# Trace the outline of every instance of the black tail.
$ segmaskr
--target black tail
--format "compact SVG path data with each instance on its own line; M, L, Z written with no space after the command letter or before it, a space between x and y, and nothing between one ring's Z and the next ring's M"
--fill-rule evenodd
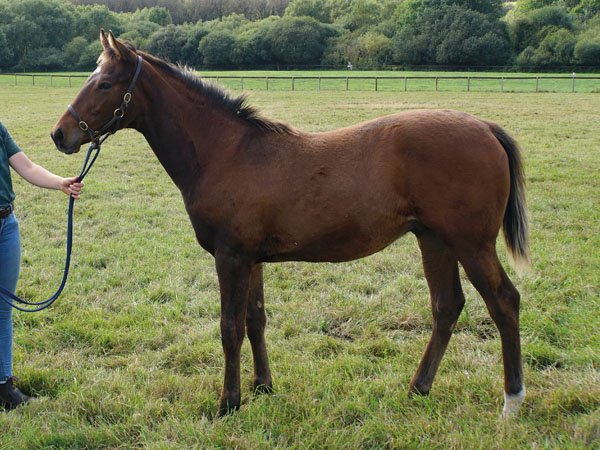
M517 270L522 270L530 267L529 242L529 234L525 193L525 182L524 171L519 147L516 141L504 130L500 126L490 123L490 128L492 132L504 148L508 157L510 174L510 192L508 202L503 220L503 232L507 248L510 256Z

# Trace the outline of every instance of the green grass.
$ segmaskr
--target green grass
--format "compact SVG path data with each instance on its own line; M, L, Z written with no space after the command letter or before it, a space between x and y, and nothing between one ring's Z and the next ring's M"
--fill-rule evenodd
M376 88L374 77L383 77L377 81L377 91L435 91L437 86L438 91L458 92L463 91L501 92L549 92L571 92L573 89L572 74L518 73L486 72L442 72L394 71L281 71L199 71L200 75L213 78L220 77L219 82L232 89L288 91L292 90L292 77L297 77L293 83L293 89L301 91L329 90L372 91ZM79 77L65 78L63 73L51 78L44 74L35 77L35 82L30 75L26 77L18 76L16 82L14 76L0 74L0 86L30 85L61 87L78 87L82 86L88 74L78 73ZM600 79L598 74L577 74L575 84L575 91L582 93L600 93ZM505 77L503 82L499 79L485 79L491 77ZM461 77L458 79L444 79L444 77ZM341 79L327 79L335 76ZM436 84L435 77L440 77ZM470 82L464 77L471 77ZM399 79L389 79L394 76ZM240 77L245 77L243 82Z
M15 313L15 373L21 377L21 387L40 401L0 416L0 449L39 449L129 448L134 449L227 448L594 448L600 447L600 206L598 99L597 94L442 92L256 92L250 99L268 115L309 131L325 131L394 112L416 108L454 108L499 122L522 143L527 171L533 265L532 273L519 277L507 268L522 296L522 338L527 396L520 416L511 422L500 420L503 381L499 336L479 296L465 279L467 303L428 398L407 398L407 388L429 337L431 325L428 291L414 237L407 236L374 256L346 264L282 263L265 267L266 306L269 319L267 337L276 391L273 395L251 396L252 360L249 343L244 343L242 359L243 405L238 413L223 419L214 419L222 380L223 357L220 343L218 285L211 257L198 247L178 193L140 134L129 130L110 137L86 182L84 198L76 203L73 265L66 291L50 310L32 315ZM23 239L23 260L19 294L32 299L46 298L58 285L64 256L67 198L59 193L37 189L16 178L17 208ZM76 89L1 85L2 121L33 160L62 175L78 174L84 155L65 157L53 148L48 132L76 93ZM499 254L506 265L506 255L499 240Z

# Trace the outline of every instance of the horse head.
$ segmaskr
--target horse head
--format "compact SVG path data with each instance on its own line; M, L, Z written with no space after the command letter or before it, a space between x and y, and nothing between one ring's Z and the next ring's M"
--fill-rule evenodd
M72 103L60 118L51 132L51 136L58 150L70 154L78 152L82 144L98 139L101 135L114 132L129 125L135 116L134 108L128 108L132 97L132 91L141 67L141 59L133 48L116 40L111 30L107 35L102 28L100 32L100 39L104 49L98 60L98 67L89 77Z

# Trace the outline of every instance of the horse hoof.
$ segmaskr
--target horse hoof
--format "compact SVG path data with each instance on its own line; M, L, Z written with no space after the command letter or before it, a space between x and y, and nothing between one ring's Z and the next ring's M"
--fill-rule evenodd
M416 395L419 396L425 396L429 395L429 389L421 388L420 388L415 385L410 385L408 393L409 397Z
M220 418L229 415L233 414L235 411L239 410L239 405L231 406L229 406L229 404L224 405L226 406L221 405L217 413L217 417Z
M273 392L273 386L272 382L270 382L266 384L260 383L255 383L254 388L254 393L257 394L269 394Z

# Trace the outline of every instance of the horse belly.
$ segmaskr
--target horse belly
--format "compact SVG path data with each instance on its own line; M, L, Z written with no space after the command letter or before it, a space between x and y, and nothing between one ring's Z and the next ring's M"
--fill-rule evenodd
M401 236L415 227L417 223L416 218L409 216L365 216L347 217L335 224L325 222L307 224L302 230L311 230L304 233L296 233L276 235L271 235L271 241L275 244L262 261L268 262L295 261L320 262L342 262L358 259L376 253L389 245ZM281 239L281 235L285 235L287 239Z

